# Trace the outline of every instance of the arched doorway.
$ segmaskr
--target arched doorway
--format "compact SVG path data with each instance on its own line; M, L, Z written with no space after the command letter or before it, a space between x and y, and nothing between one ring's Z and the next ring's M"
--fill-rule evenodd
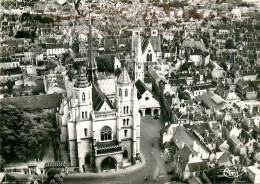
M149 115L147 116L151 115L151 109L149 108L148 107L145 111L145 115Z
M139 110L140 116L142 116L142 112L143 111Z
M154 109L154 115L158 115L159 111L158 109Z
M103 170L107 170L116 169L116 165L117 163L115 158L111 157L107 157L102 161L101 166L101 167L102 172Z
M128 159L128 151L125 149L123 153L123 158Z

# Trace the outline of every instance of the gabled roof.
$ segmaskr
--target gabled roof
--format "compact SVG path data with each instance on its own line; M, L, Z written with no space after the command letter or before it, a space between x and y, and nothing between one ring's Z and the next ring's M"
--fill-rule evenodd
M147 89L144 83L139 79L140 80L136 81L135 85L137 89L137 95L138 99L141 99L143 94L145 93Z
M196 138L193 134L184 127L182 126L178 126L174 134L173 135L173 140L179 149L184 145L182 144L189 146L189 147L193 147L194 141L195 141L197 145L199 145L204 148L205 148L206 151L206 149Z
M188 167L190 172L194 172L203 171L207 169L208 167L207 166L207 162L205 161L201 162L191 163L188 163Z
M189 157L190 155L195 156L194 150L192 150L189 146L185 145L184 146L184 147L175 153L174 158L175 162L177 162L177 163L180 167L182 171L184 171L187 164L189 160Z
M93 107L94 111L99 111L103 104L106 102L111 109L113 109L113 106L106 96L102 93L98 85L94 83L93 84L92 93L92 97Z
M240 79L237 83L237 87L238 86L243 89L247 87L248 85L245 81L241 80Z

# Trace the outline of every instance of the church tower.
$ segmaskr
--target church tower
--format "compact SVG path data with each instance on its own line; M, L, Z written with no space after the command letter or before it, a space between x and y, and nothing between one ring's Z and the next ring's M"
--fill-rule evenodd
M140 80L144 82L144 63L142 53L142 48L141 37L140 32L136 32L137 35L134 35L138 37L137 44L135 48L134 66L134 81L136 81L140 79Z
M118 134L118 141L122 143L126 151L128 160L132 160L138 158L140 151L140 114L138 113L139 105L138 107L137 91L134 84L131 80L126 69L123 68L122 72L118 79L116 89L116 104L118 116L117 120Z
M92 93L92 84L88 82L87 78L86 77L86 71L81 68L76 82L75 83L73 90L73 94L75 95L75 100L73 100L72 109L73 116L75 117L75 132L76 144L74 147L75 151L74 155L72 155L72 151L70 151L71 155L69 156L74 157L74 156L77 158L71 158L71 161L75 160L75 163L71 162L73 167L73 165L78 165L80 169L81 173L82 171L82 165L86 165L86 156L88 155L92 155L92 127L91 114L93 110ZM73 135L74 133L72 132L69 134Z

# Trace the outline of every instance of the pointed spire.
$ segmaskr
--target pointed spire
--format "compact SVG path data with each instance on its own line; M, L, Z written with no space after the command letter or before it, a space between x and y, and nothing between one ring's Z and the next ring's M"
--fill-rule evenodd
M85 72L82 67L81 67L79 71L78 77L74 85L74 87L81 88L86 88L89 84L87 80Z
M91 19L90 17L89 24L89 40L88 57L87 67L89 79L88 80L93 82L95 77L95 72L97 68L96 60L94 55L93 52L92 45L93 47L92 42L92 30Z
M123 84L127 84L131 83L131 81L128 73L125 67L124 67L118 79L118 83Z
M140 63L143 62L142 59L142 46L140 32L138 36L138 41L136 51L136 62Z

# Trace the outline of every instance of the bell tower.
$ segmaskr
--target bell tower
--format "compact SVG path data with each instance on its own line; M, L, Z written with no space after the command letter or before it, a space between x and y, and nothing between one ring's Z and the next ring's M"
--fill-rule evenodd
M81 120L85 119L90 119L90 115L92 111L92 86L87 80L86 76L86 72L81 68L79 71L78 77L74 85L74 87L73 89L78 100L78 104L77 109L76 119L81 119Z
M140 80L144 82L144 65L142 53L142 46L140 32L136 32L138 37L137 44L135 48L134 66L134 81L136 81L140 79Z
M123 68L122 72L118 79L116 89L116 104L118 117L117 120L118 133L117 131L118 139L118 141L121 142L125 149L127 150L128 154L128 159L136 159L136 158L140 152L140 114L138 113L139 105L138 107L137 91L135 88L134 82L132 81L131 80L126 69L127 68Z

